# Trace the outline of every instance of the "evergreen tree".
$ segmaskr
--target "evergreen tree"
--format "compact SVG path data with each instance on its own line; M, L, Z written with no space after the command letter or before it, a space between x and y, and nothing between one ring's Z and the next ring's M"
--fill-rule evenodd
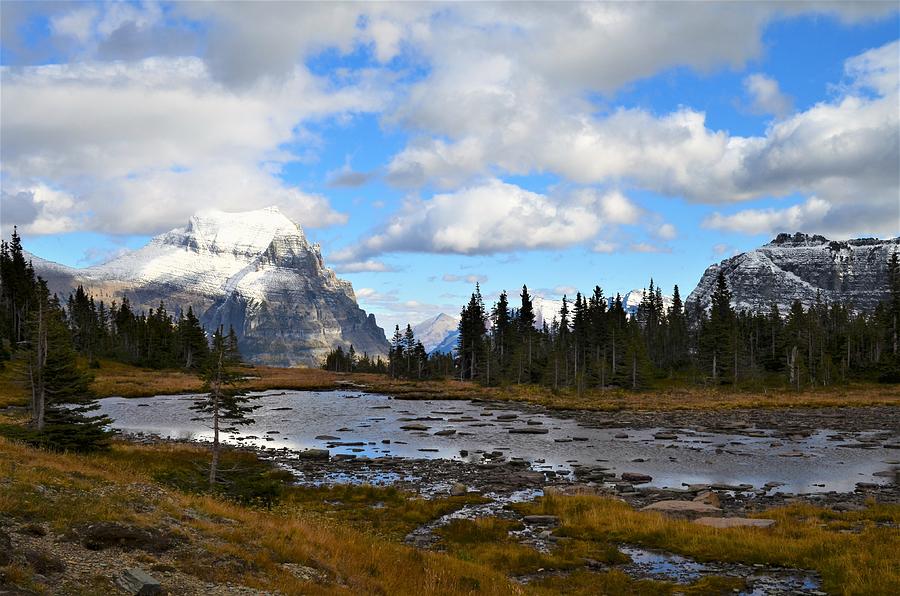
M107 448L110 434L106 427L111 422L106 416L89 415L99 407L89 388L90 376L79 367L71 333L66 325L62 310L57 299L50 296L45 283L38 277L35 294L35 303L30 313L27 346L21 355L24 360L28 384L31 390L31 430L21 436L29 442L57 450L88 451Z
M256 396L249 396L246 391L240 387L240 382L244 375L238 368L241 362L237 344L237 339L233 327L226 336L221 326L213 334L209 355L201 374L204 384L204 394L197 397L191 409L198 413L198 417L193 419L208 422L213 432L213 439L211 447L212 454L209 475L209 484L211 489L215 487L221 448L220 439L220 432L236 432L238 425L252 424L254 420L248 415L259 406L251 405Z

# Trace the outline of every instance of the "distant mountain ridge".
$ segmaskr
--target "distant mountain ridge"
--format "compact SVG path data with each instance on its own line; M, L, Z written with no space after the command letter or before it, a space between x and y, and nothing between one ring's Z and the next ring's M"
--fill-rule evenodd
M852 303L856 309L870 311L888 296L888 265L892 253L900 250L900 238L883 240L872 238L865 238L843 241L832 241L820 235L792 234L783 233L762 247L731 257L707 268L697 286L689 295L686 303L691 306L705 308L709 306L718 273L722 270L733 296L733 304L737 310L768 311L775 302L783 314L796 299L808 307L820 296L823 301Z
M219 325L235 327L243 357L251 362L275 365L318 365L328 351L337 346L348 348L352 344L358 353L368 352L371 356L387 354L388 344L374 317L359 308L351 283L340 279L325 266L319 246L308 242L301 228L275 207L239 213L209 211L192 216L186 227L173 229L152 239L148 245L97 266L77 270L32 256L35 271L47 280L52 291L65 295L80 284L98 300L112 302L126 296L135 308L156 308L162 300L170 311L191 306L209 331Z

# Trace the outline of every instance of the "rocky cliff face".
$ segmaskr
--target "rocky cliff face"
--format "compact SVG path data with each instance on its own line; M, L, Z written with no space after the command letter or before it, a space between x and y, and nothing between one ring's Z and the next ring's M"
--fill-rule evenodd
M709 267L687 300L690 305L708 307L719 271L723 271L733 295L734 306L739 310L767 311L774 301L784 313L797 298L805 305L814 303L819 292L823 301L852 303L857 310L869 311L888 296L888 263L892 253L900 250L900 238L882 240L869 238L844 241L831 241L821 235L781 234L771 242L759 248L730 258Z
M135 307L149 309L163 301L171 311L192 306L207 330L222 325L235 327L243 356L247 361L275 365L317 365L332 347L353 345L357 352L385 356L388 350L387 340L373 317L359 308L350 282L338 279L332 270L326 268L318 245L308 243L301 227L273 208L241 213L209 212L193 216L187 226L155 237L147 246L102 265L85 269L71 269L39 259L32 259L37 273L47 279L52 289L64 295L80 283L97 298L108 302L126 295Z

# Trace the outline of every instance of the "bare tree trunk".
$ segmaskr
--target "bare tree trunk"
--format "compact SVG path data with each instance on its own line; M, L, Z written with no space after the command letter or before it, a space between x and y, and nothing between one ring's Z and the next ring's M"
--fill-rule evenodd
M47 326L42 302L38 304L38 325L34 359L29 366L29 374L32 391L32 424L39 431L43 431L45 427L46 395L44 380L44 370L46 365L48 352Z
M221 350L218 356L216 377L213 386L213 438L212 453L209 477L209 483L210 489L214 489L216 482L217 470L220 457L220 444L219 433L220 429L219 418L219 411L221 391L222 369L224 353Z

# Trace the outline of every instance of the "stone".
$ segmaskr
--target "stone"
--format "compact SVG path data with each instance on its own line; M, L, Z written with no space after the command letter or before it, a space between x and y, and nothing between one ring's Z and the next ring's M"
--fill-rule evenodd
M557 516L549 515L528 515L523 518L524 522L533 525L546 526L558 524L559 520Z
M709 527L725 529L725 528L746 527L767 528L773 526L776 522L772 519L742 518L744 517L701 517L693 520L693 523Z
M430 427L423 424L407 424L402 426L401 425L401 430L414 431L427 431Z
M434 433L437 436L450 436L456 434L457 431L454 429L443 429L445 430L436 431L438 432Z
M626 433L616 433L614 436L614 438L619 439L624 439L629 438L629 435Z
M677 434L670 432L658 432L653 435L654 438L658 440L675 440L678 438Z
M455 497L460 496L464 496L468 493L468 489L466 485L458 482L452 485L449 491L450 496L454 496Z
M718 496L715 492L711 491L702 491L697 494L693 500L694 502L705 503L714 507L720 507L721 504Z
M328 449L307 449L302 451L298 452L298 457L302 459L329 459L330 453Z
M66 568L66 564L64 561L48 551L36 547L34 548L27 548L22 551L29 564L35 572L45 576L57 573L62 573Z
M98 522L94 523L83 524L74 528L74 532L83 546L89 550L101 550L113 547L118 547L124 550L142 550L157 553L164 552L172 548L177 541L177 537L170 533L156 528L146 528L115 522Z
M340 437L325 434L323 435L319 435L315 437L316 440L331 441L335 441L340 440Z
M634 484L640 484L649 482L652 480L652 476L645 474L634 472L624 472L621 476L621 480Z
M531 427L526 427L522 428L514 428L509 430L509 434L548 434L549 430L545 428Z
M543 422L538 420L530 419L527 422L528 425L543 425Z
M132 568L126 570L118 579L117 583L125 592L134 596L155 596L163 594L163 591L160 582L151 576L141 568Z
M518 418L518 414L502 414L497 416L496 415L496 420L505 421L514 420Z
M642 508L641 511L654 511L676 516L713 515L717 514L721 512L719 508L702 502L675 500L664 500L653 503Z

